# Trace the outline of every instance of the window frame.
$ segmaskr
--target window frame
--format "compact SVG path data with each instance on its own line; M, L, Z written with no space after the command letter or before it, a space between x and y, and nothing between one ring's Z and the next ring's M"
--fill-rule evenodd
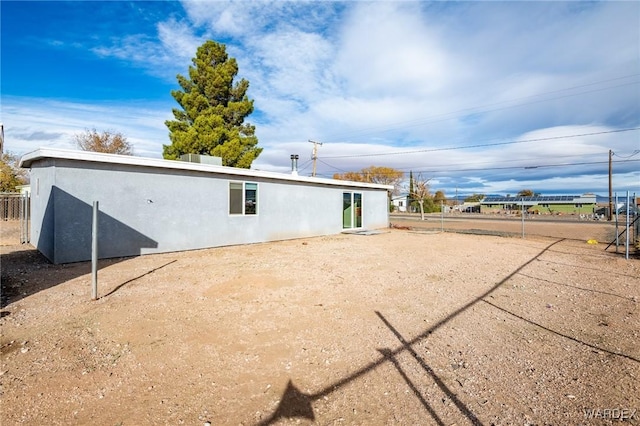
M234 180L229 182L228 189L228 216L257 216L258 212L259 198L258 194L259 190L259 186L257 182L247 181L238 181ZM232 211L232 207L237 207L231 198L233 191L238 191L237 185L241 185L241 189L242 199L240 200L241 212L236 212ZM254 212L247 212L247 201L252 198L254 199ZM248 197L248 191L255 191L255 197ZM232 187L236 186L236 188Z

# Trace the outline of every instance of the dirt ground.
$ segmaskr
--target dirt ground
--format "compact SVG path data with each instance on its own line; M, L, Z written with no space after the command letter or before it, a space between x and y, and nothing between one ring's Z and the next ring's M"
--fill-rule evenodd
M602 242L611 239L610 225L575 228L570 237L473 235L439 231L418 226L407 229L389 229L374 235L341 235L100 261L98 301L91 301L90 263L51 265L29 245L15 245L5 222L0 233L2 292L0 391L0 424L194 425L259 424L362 424L511 425L640 423L640 260L605 252ZM598 239L600 244L587 244L587 239Z

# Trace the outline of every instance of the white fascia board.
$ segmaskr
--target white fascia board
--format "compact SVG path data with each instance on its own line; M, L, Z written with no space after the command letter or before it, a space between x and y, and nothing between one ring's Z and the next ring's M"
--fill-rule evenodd
M403 200L409 197L409 195L408 194L405 194L401 195L397 195L392 197L392 200Z
M387 185L339 180L314 177L297 176L290 174L279 173L198 163L193 163L175 160L169 160L123 155L100 153L85 151L48 148L41 148L21 156L19 167L29 169L34 162L48 158L99 163L119 164L162 169L185 170L206 172L217 174L235 175L243 179L260 178L287 181L359 188L363 188L393 190L393 186Z

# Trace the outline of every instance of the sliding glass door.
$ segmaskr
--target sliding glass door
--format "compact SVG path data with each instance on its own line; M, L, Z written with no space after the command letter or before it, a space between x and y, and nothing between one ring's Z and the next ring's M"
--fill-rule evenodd
M362 227L362 193L343 192L343 229L358 228Z

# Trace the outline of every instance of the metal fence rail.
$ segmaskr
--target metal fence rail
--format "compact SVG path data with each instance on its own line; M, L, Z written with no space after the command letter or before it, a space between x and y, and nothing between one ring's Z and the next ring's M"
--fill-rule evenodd
M532 237L542 237L559 238L582 241L591 245L602 244L603 250L622 230L622 223L597 220L581 220L578 215L571 216L543 217L536 215L528 215L524 217L517 215L509 215L470 213L457 213L443 214L431 213L422 221L419 214L390 214L391 226L395 228L406 229L416 232L445 232L527 238ZM640 219L630 226L630 237L629 248L635 258L640 256L640 247L638 243L638 230L640 230ZM623 233L619 245L625 245L626 237ZM630 223L635 219L630 218Z

